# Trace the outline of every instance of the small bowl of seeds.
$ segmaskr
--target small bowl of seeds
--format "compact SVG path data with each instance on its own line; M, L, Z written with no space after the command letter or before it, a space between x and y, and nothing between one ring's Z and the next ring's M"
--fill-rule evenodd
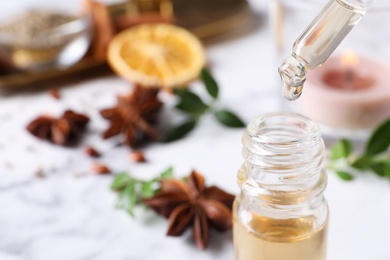
M75 1L69 1L70 8L61 8L61 4L58 6L52 6L57 3L47 4L48 1L33 1L35 5L22 5L22 1L14 0L12 5L5 8L0 11L0 49L0 61L15 70L30 71L42 70L49 68L66 68L78 62L86 53L90 45L92 30L90 15L80 12L82 11L72 12L68 10L79 9L74 6L79 4Z

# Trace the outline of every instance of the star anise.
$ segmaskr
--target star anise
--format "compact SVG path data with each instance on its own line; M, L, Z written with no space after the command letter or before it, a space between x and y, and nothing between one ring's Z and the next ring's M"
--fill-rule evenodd
M159 91L157 88L148 88L140 86L136 86L133 92L129 95L123 96L119 96L117 105L114 107L100 111L101 115L106 119L110 121L110 126L103 134L103 138L106 139L121 133L124 135L124 143L132 147L134 147L142 141L146 139L154 140L158 140L158 134L153 126L156 122L158 113L162 106L162 103L157 96Z
M46 115L42 115L38 117L28 124L27 129L30 133L37 137L41 139L48 140L55 144L62 145L66 145L70 144L76 140L79 135L85 128L90 119L85 115L76 113L71 110L66 110L61 117L55 118L51 116Z
M161 189L159 193L152 198L143 200L146 204L159 214L169 218L169 227L167 233L168 236L180 236L188 227L192 225L192 231L193 237L197 245L201 250L207 247L209 236L209 228L213 227L221 231L226 231L232 227L232 207L234 196L222 190L215 186L205 187L205 181L203 176L197 172L193 171L186 182L177 179L161 180Z

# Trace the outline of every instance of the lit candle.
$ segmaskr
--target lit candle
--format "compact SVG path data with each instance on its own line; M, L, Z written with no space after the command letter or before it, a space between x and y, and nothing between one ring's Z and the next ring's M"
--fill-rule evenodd
M306 82L304 92L298 102L302 113L308 116L322 124L338 128L355 129L369 129L374 127L380 122L390 116L390 64L366 57L357 57L357 55L349 51L340 57L332 57L320 68L314 70L310 73Z

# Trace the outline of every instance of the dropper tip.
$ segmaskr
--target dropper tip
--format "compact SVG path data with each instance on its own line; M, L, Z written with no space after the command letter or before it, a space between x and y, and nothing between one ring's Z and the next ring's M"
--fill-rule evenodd
M282 84L282 93L285 98L290 101L295 101L302 95L303 85L306 80L306 76L307 72L303 64L297 60L293 55L283 62L281 66L278 69L281 78Z

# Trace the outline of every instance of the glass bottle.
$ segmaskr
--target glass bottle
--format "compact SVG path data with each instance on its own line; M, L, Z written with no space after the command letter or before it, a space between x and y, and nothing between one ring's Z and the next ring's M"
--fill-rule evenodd
M317 124L304 116L292 113L270 113L259 117L250 123L243 136L243 154L245 162L238 173L238 184L242 192L236 197L233 212L233 232L235 251L235 260L326 260L326 233L328 218L328 208L323 193L327 183L327 177L323 167L325 148Z
M279 72L282 82L283 94L287 100L296 100L301 95L306 76L309 71L323 64L326 60L343 40L346 36L361 19L367 11L370 5L377 0L329 0L328 2L293 45L292 55L285 60L279 68Z

